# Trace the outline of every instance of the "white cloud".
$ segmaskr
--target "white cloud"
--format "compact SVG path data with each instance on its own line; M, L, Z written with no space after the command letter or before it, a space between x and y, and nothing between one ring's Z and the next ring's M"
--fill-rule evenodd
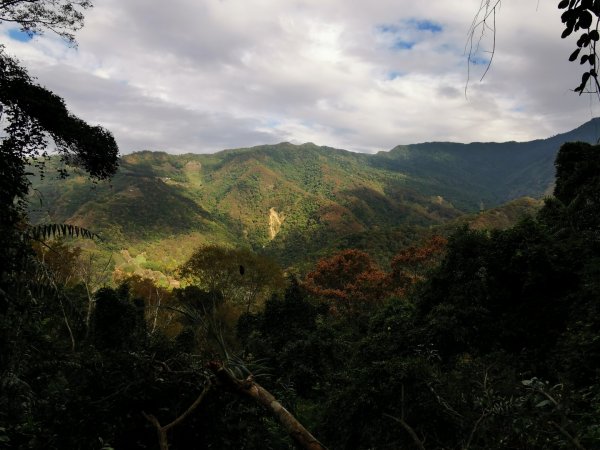
M497 50L492 68L483 83L478 82L484 66L473 67L467 101L464 95L467 72L464 50L468 28L480 1L438 0L432 3L403 0L360 1L356 0L297 0L293 1L261 0L172 0L168 2L153 0L99 0L87 15L85 28L78 33L79 49L71 49L50 35L25 43L10 39L6 23L0 30L9 52L16 54L42 83L65 98L72 111L90 122L102 124L113 131L123 153L147 148L175 152L210 152L227 148L285 141L314 143L358 151L378 151L400 144L434 140L475 141L529 140L566 131L592 118L595 104L568 91L578 83L579 67L566 61L574 43L560 40L560 14L554 2L534 1L506 2L498 17ZM418 24L421 20L440 26L442 31ZM386 27L393 27L394 32L381 32Z

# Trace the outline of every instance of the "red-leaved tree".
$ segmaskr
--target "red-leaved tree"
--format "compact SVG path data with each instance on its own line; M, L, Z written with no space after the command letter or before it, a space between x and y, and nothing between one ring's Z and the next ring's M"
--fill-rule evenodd
M312 294L325 299L330 303L333 312L351 313L365 310L380 304L386 296L387 290L387 274L383 272L367 253L357 250L351 249L339 252L328 258L321 259L317 264L314 270L306 276L304 284L308 291Z

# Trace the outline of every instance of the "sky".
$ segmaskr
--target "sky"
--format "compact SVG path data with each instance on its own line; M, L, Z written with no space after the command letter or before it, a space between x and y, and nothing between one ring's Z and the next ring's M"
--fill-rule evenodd
M51 33L29 40L11 24L0 24L0 41L43 85L64 98L71 111L91 124L99 124L112 131L123 154L144 150L158 150L173 153L210 153L224 149L287 142L299 144L306 142L370 154L400 145L431 141L527 141L569 131L594 117L600 109L598 98L572 93L581 78L580 66L567 61L576 44L573 39L560 40L562 26L556 0L504 0L496 18L496 48L492 66L483 81L479 81L492 51L492 34L487 33L469 67L465 50L470 26L481 0L199 0L95 0L94 8L86 12L85 27L76 33L78 48L73 48Z

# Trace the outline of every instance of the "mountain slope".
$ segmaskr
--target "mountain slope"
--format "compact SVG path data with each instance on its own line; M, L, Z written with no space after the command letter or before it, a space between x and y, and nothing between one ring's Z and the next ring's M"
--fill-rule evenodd
M488 208L522 196L540 197L550 192L554 179L554 160L560 146L565 142L578 141L596 143L600 137L600 119L594 119L574 130L548 138L527 142L477 143L463 144L444 142L436 142L394 147L391 151L378 153L370 162L375 167L389 170L412 173L415 188L422 192L431 192L434 188L442 191L448 199L461 209L475 210L482 201Z
M118 173L109 184L92 185L77 171L67 180L33 179L34 187L43 200L42 208L32 208L31 217L34 222L66 222L88 227L105 235L107 247L115 249L136 247L138 251L153 248L150 259L171 267L190 253L194 247L183 242L215 242L249 246L272 253L288 266L321 252L335 242L352 241L352 236L379 235L396 236L385 231L409 227L430 227L452 220L467 212L477 212L482 204L487 209L521 196L541 197L551 189L554 174L553 161L561 143L574 139L595 142L600 122L596 119L569 133L527 143L430 143L402 146L374 155L360 154L311 144L295 145L285 143L224 151L207 155L175 155L146 151L123 156Z

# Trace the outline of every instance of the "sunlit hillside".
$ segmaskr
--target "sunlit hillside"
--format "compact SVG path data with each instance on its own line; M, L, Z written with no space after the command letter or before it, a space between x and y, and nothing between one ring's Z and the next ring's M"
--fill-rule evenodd
M30 217L37 223L70 223L94 230L104 238L102 248L116 252L117 263L124 264L119 252L126 249L133 255L144 253L144 266L169 273L200 244L215 243L246 246L273 255L285 266L294 266L326 254L331 249L350 247L375 248L383 261L430 227L453 221L462 215L491 209L521 196L541 198L552 189L554 172L553 160L562 142L575 139L593 141L598 122L594 120L569 133L527 143L477 143L467 144L433 143L402 146L373 155L363 154L309 144L297 145L286 143L225 151L204 155L176 155L146 151L122 156L119 170L110 182L91 184L83 173L76 171L66 180L47 178L34 180ZM512 218L506 218L505 227L512 223Z

